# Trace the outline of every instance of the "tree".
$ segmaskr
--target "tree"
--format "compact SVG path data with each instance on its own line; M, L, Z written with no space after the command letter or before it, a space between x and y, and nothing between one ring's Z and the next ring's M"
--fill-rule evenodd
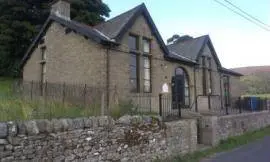
M253 74L241 77L241 81L243 86L245 86L245 90L247 94L266 94L270 93L270 86L269 88L270 82L270 77L269 72L258 72Z
M28 47L46 20L49 15L50 11L50 5L53 0L0 0L0 75L16 75L18 71L18 65ZM71 19L73 19L90 25L94 25L103 21L104 21L104 17L108 17L110 11L109 7L100 0L70 0L71 4Z

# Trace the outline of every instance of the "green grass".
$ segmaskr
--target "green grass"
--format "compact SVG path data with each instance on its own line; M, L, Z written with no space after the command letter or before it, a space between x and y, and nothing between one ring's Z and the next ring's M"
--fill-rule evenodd
M1 77L0 78L0 95L6 95L11 93L11 88L12 84L14 81L15 80L11 78Z
M228 151L241 146L260 139L268 135L270 135L270 127L268 127L257 131L245 133L244 135L233 137L229 138L226 140L221 141L219 145L215 147L203 151L199 151L189 154L187 154L183 156L178 156L167 160L165 161L176 162L198 162L204 158L211 157L211 156L216 154L217 153Z
M44 100L34 100L26 99L20 96L14 95L12 92L12 85L15 80L11 78L6 78L0 77L0 121L20 120L41 119L62 118L66 117L71 118L87 116L91 116L95 115L100 114L100 110L97 105L95 106L91 106L83 107L70 104L67 103L63 104L60 102L49 102L49 101L45 103Z
M85 107L67 103L61 103L61 101L57 101L51 102L47 101L45 104L44 100L30 100L29 97L27 98L12 93L12 85L15 80L11 78L6 78L0 77L0 121L20 120L41 119L64 118L71 118L89 116L97 116L101 114L101 105L97 104L85 106ZM133 110L134 106L129 102L125 102L121 101L119 105L115 106L109 111L110 115L116 119L126 114L133 115L158 115L151 113L152 114L139 113L135 110Z

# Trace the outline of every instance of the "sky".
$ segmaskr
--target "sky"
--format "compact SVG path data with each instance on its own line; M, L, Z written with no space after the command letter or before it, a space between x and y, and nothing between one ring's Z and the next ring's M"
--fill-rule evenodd
M222 6L213 0L103 0L103 2L107 4L111 10L110 17L111 18L120 14L144 2L160 33L163 38L164 42L174 34L184 35L188 35L195 37L208 34L210 37L215 48L217 54L223 66L227 68L231 68L249 66L259 66L270 65L270 31L264 30L252 23ZM270 0L229 0L242 9L263 22L270 25ZM223 2L225 0L218 0Z

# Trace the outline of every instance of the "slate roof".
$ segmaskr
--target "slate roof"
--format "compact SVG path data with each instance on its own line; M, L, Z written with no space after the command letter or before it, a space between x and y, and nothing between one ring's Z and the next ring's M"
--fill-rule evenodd
M222 67L221 72L227 74L238 76L243 76L243 74L239 73L229 69L225 68Z
M206 41L208 36L204 35L206 36L203 36L196 38L183 41L179 41L174 43L167 46L170 52L177 53L177 54L187 58L193 61L197 61L196 60L203 46Z
M53 21L57 22L76 32L89 38L98 43L105 44L113 44L118 45L118 42L121 38L126 32L133 24L137 17L141 15L145 16L147 22L152 31L153 35L155 35L160 46L164 53L164 58L170 60L179 61L182 63L193 64L191 65L198 64L197 59L206 43L209 42L212 47L216 60L220 66L222 72L229 74L240 76L242 75L231 70L221 67L220 63L213 48L214 48L208 35L202 36L197 38L187 39L181 39L175 43L170 45L166 46L161 36L150 15L144 3L124 13L98 25L94 27L89 26L72 20L66 20L62 18L52 15L50 15L39 33L31 44L21 62L20 66L22 67L30 57L33 50L36 45L43 36L47 29L50 23Z
M113 18L96 26L94 27L109 37L113 39L115 39L119 35L121 31L129 21L143 6L143 4L139 5L134 8Z
M199 64L197 62L191 59L181 55L175 52L171 51L170 51L169 55L166 57L168 58L176 60L181 61L192 64Z
M134 23L137 17L141 15L145 16L146 21L151 29L154 36L156 37L159 44L165 55L169 55L169 52L157 28L145 5L146 4L142 3L134 8L109 20L98 25L93 28L95 28L109 37L117 42L118 42L127 31Z

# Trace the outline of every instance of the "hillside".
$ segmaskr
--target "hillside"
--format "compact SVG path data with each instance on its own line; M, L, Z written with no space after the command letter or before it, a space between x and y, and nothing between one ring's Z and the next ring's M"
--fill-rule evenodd
M232 70L245 75L252 75L263 72L264 73L265 73L269 72L269 76L270 74L270 66L250 66L246 67L242 67L230 69Z
M241 85L243 88L244 93L249 94L270 94L270 66L252 66L248 67L244 67L231 69L244 75L245 76L241 77Z

